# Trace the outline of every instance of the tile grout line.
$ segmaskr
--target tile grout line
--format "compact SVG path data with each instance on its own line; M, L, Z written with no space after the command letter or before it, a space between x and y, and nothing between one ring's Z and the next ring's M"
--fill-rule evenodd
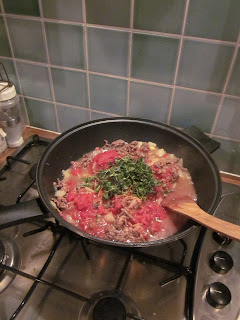
M57 129L60 133L61 132L57 109L56 102L55 93L53 83L52 74L50 64L49 52L48 48L46 32L45 25L43 19L42 20L43 14L42 1L40 0L38 0L40 15L41 19L40 19L43 36L43 38L45 46L47 61L47 65L48 73L50 88L54 105L55 117L56 115Z
M240 143L240 139L232 138L227 137L218 135L213 135L212 138L217 138L229 141ZM67 104L59 102L58 104L65 107L69 108L78 109L86 111L88 111L88 108ZM53 104L53 101L50 101L42 99L29 96L18 95L20 96L24 98L24 97L31 100L31 99L34 100L42 102L47 102ZM94 109L92 109L92 112L94 112L105 115L114 116L118 116L120 117L122 115L111 113L109 113L102 111ZM180 129L184 129L181 127L176 127L176 128ZM211 136L211 134L209 133L205 133L209 136Z
M1 2L1 6L3 17L4 22L6 30L8 40L12 56L13 63L16 74L17 79L20 91L20 94L23 95L23 92L21 84L19 75L16 61L11 39L8 27L8 25L5 13L4 7L2 1ZM22 100L23 104L23 106L26 118L27 118L27 125L31 124L29 118L25 101L24 97Z
M91 74L111 78L128 81L128 78L131 82L148 84L150 85L169 88L173 88L173 85L159 82L155 82L147 80L140 79L134 78L130 78L122 76L115 75L98 72L92 71L88 71L90 75ZM9 60L15 62L13 61L34 65L45 67L49 66L48 65L47 63L38 62L16 58L4 56L0 56L0 59L4 59ZM222 93L210 91L194 88L175 85L175 87L181 89L196 92L209 94L217 96L222 96ZM58 65L50 64L50 67L62 70L67 70L82 73L87 73L87 71L83 69L79 69L63 66ZM235 99L240 99L240 96L233 95L225 93L226 98L227 97L231 97Z
M217 39L206 38L190 36L186 35L184 35L183 38L189 40L201 42L205 42L208 43L224 45L235 46L236 42L232 41L229 41Z
M236 96L229 94L225 93L224 96L228 98L233 98L239 100L240 100L240 96Z
M4 56L0 56L0 58L8 60L15 60L22 63L46 67L48 66L48 63L34 61L32 60L27 60L19 58L16 58ZM142 83L150 84L152 85L173 88L173 84L169 84L160 82L155 82L153 81L135 78L130 78L131 81ZM129 77L126 77L118 75L104 73L88 70L89 74L99 75L102 76L119 79L122 80L128 80ZM88 72L84 69L80 69L69 67L58 65L51 64L49 65L53 68L64 70L67 70L77 72L84 73ZM180 88L184 89L189 90L217 95L221 95L223 93L210 91L195 88L189 87L180 86L176 85L177 88ZM229 96L239 98L239 96L237 96L229 94Z
M47 132L48 132L60 135L60 132L55 131L47 129L45 129L31 125L27 125L29 126L27 127L34 128L46 131Z
M240 143L240 139L232 138L227 137L218 135L208 135L212 138L219 138L220 139L229 141L234 142Z
M18 94L18 96L21 96L23 98L30 99L42 102L51 103L49 104L54 104L54 102L49 100L41 99L43 98L38 98L31 96L24 95L22 94ZM85 107L78 106L64 103L60 102L56 102L60 105L68 107L72 107L74 108L83 110L88 111L89 109ZM98 113L113 115L117 115L119 114L110 113L99 110L93 109L91 110ZM238 142L238 139L236 139L228 138L223 136L219 136L217 137L222 137L226 139L233 140L237 140ZM210 133L205 133L210 136L212 134ZM181 128L180 126L179 128ZM239 98L240 100L240 97Z
M183 35L179 34L162 32L162 31L147 30L141 29L128 28L113 26L94 24L78 22L74 21L57 19L53 19L42 17L43 18L32 16L23 15L9 14L5 14L6 17L25 20L40 21L48 22L58 24L64 24L80 26L84 26L92 28L103 29L107 29L115 31L121 31L137 33L166 37L172 37L181 39ZM206 38L184 35L183 38L195 41L209 42L212 43L226 45L231 45L235 46L236 42L217 39ZM0 16L4 14L0 13ZM240 45L239 42L238 45Z
M71 108L87 111L89 111L89 108L85 107L78 106L64 103L60 102L58 102L59 105ZM54 104L54 102L52 101L47 100L39 98L37 98L30 96L22 95L18 95L24 98L41 102L45 102L47 103ZM92 109L92 111L97 113L109 115L114 116L121 116L120 114L110 113L94 109Z
M131 76L131 72L132 54L133 34L133 28L134 10L134 0L131 0L130 7L130 28L129 41L128 60L128 70L127 89L127 93L126 110L126 114L127 118L129 116L130 108L130 92Z
M88 104L89 114L89 119L92 120L91 104L90 85L89 67L88 52L88 43L87 30L87 26L86 19L87 21L86 14L86 5L85 0L82 0L82 10L84 25L83 24L84 36L85 53L86 71L87 89Z
M189 4L190 0L186 0L186 5L184 15L182 28L180 41L178 55L177 59L175 72L173 84L173 88L171 98L169 107L169 111L167 120L167 124L170 124L171 115L172 115L173 104L175 96L176 82L177 80L180 63L182 52L183 43L185 28L187 19Z
M226 96L225 93L230 80L235 62L237 58L238 50L238 46L237 44L240 40L240 30L239 32L235 47L234 52L226 78L226 80L223 87L222 94L217 110L213 124L211 132L211 135L213 135L216 128L217 123L219 118L225 96Z

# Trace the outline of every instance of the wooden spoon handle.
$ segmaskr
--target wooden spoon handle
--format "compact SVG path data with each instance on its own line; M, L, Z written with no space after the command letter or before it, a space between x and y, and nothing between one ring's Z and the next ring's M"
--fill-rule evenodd
M190 200L178 200L180 201L175 201L167 203L167 202L163 205L178 213L182 214L211 229L221 233L226 236L235 240L240 241L240 226L230 223L226 221L213 216L202 210L194 201Z

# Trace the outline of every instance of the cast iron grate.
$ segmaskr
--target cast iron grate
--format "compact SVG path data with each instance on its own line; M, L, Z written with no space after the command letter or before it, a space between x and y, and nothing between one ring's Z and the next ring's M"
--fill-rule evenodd
M9 271L33 281L32 285L28 292L9 320L15 319L20 312L26 305L38 284L44 285L52 289L57 290L74 298L92 305L94 304L94 300L64 288L60 286L42 279L43 276L54 256L63 238L67 236L76 238L80 241L84 253L87 259L91 259L88 248L89 244L99 247L106 247L106 245L92 242L89 241L63 227L56 221L55 222L44 220L42 220L37 223L39 227L24 234L23 236L27 237L47 230L51 230L55 237L55 241L51 251L42 269L36 277L15 268L7 266L0 262L0 269ZM192 263L189 267L184 265L185 258L187 251L187 245L183 239L177 241L182 245L182 253L179 262L174 262L130 248L114 248L125 255L125 262L118 278L115 288L115 293L120 294L122 283L130 262L132 258L143 259L161 268L172 271L174 275L158 283L162 287L167 285L179 278L185 276L187 285L186 287L185 306L185 316L187 320L191 319L193 283L194 283L194 277ZM5 172L11 169L15 161L20 161L29 165L30 163L21 159L22 156L27 153L30 148L34 146L41 145L47 146L49 142L41 139L36 134L28 144L17 154L7 160L7 163L0 172L0 180ZM35 182L35 177L33 176L32 181L18 197L17 196L16 203L20 202L23 197ZM139 320L147 320L135 314L127 313L126 316L128 319Z
M61 242L65 236L77 238L74 234L65 228L59 225L58 222L46 221L39 221L42 225L42 226L29 232L24 234L24 236L30 236L39 232L43 232L48 229L49 229L53 232L55 236L57 235L55 242L47 260L37 277L30 275L19 270L0 263L0 268L14 273L34 281L32 285L25 297L22 301L9 320L14 320L24 307L30 298L39 283L52 289L57 290L89 304L94 304L94 300L85 296L80 295L74 292L44 280L42 278ZM128 268L130 260L133 258L139 258L144 259L160 267L174 272L174 275L162 282L158 282L160 286L164 286L182 276L186 277L187 282L185 302L185 315L186 319L190 320L190 310L193 281L192 269L183 265L184 261L184 257L186 254L187 247L184 240L179 240L183 248L182 255L179 263L173 262L132 249L114 248L124 254L125 254L125 263L119 275L115 288L115 293L120 295L121 288L123 280ZM79 241L81 241L82 248L85 254L87 259L91 259L88 249L88 245L92 245L104 247L106 245L100 244L96 244L78 236L77 237ZM141 320L148 320L133 314L127 313L126 315L128 319Z

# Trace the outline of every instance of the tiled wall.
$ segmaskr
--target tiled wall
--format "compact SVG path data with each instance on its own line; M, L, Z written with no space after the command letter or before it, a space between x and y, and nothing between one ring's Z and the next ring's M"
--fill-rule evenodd
M66 0L0 0L1 5L0 20L0 61L4 63L22 98L23 108L28 111L26 117L30 125L54 131L61 132L79 123L98 118L121 115L147 118L167 123L177 127L183 128L193 124L214 137L224 141L230 141L239 147L240 140L240 0Z

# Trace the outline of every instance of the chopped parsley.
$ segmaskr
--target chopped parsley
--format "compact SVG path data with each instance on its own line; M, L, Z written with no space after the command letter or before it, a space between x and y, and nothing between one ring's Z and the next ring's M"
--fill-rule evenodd
M96 175L86 178L81 178L85 181L83 187L91 187L96 193L103 189L103 198L108 199L115 195L120 195L132 191L133 195L134 195L141 199L146 199L147 195L154 192L154 187L162 183L154 177L154 173L150 166L147 165L142 158L134 159L126 155L125 157L115 160L108 169L98 171Z

